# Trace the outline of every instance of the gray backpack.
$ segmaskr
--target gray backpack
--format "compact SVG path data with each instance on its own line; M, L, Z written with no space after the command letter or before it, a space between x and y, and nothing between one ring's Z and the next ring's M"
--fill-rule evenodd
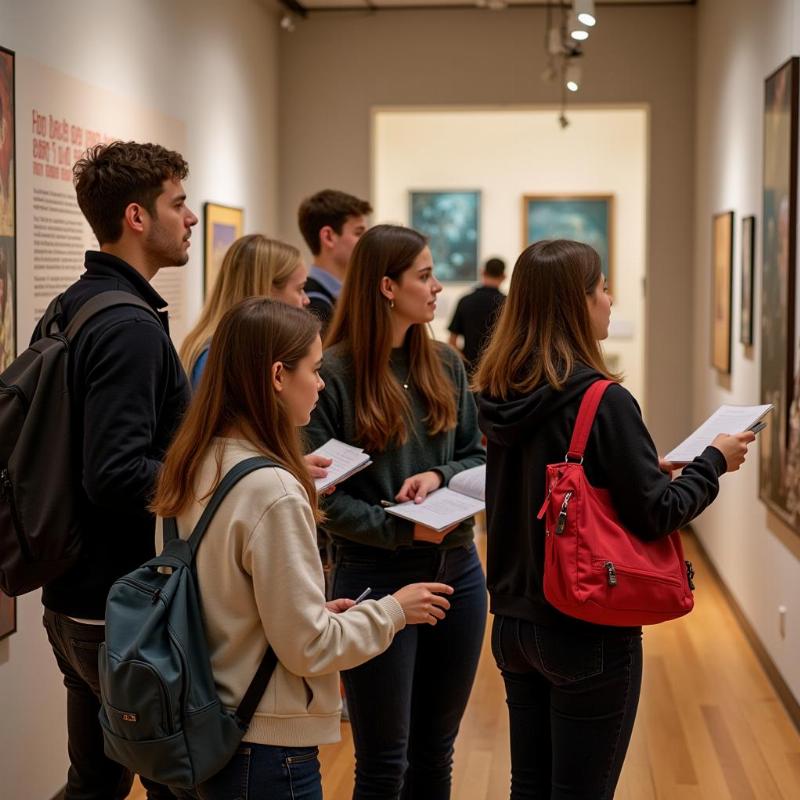
M49 305L39 325L39 338L12 362L0 376L0 590L11 596L20 595L42 586L59 576L76 563L81 553L80 519L78 515L80 472L75 465L75 449L81 444L73 442L71 404L68 389L68 364L71 343L85 324L97 314L116 306L138 306L158 319L156 312L143 300L129 292L113 290L97 294L83 304L65 328L61 324L61 296L56 297Z
M198 546L217 508L235 483L254 470L279 465L260 456L241 461L224 476L187 541L179 538L175 518L164 519L164 552L113 583L106 605L106 639L99 652L99 674L102 705L100 715L106 755L136 773L166 785L188 789L207 780L221 770L234 755L277 664L277 657L269 647L237 710L232 714L221 705L215 686L208 652L194 566Z

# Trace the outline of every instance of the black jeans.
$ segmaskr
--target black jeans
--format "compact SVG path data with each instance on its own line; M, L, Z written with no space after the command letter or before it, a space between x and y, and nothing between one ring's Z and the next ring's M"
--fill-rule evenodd
M521 619L496 616L492 628L492 649L505 683L510 722L511 758L511 800L612 800L632 732L640 693L642 670L641 631L607 629L587 634L542 627Z
M98 717L100 706L100 696L98 670L98 649L104 640L105 628L101 625L89 625L76 622L68 617L45 608L43 622L67 690L68 751L70 763L64 800L121 800L127 797L134 777L127 769L106 757L104 753L102 732ZM141 779L150 800L169 800L175 796L164 786Z
M473 545L442 551L435 548L410 548L393 552L377 550L366 556L363 548L354 552L345 545L338 549L332 584L333 597L357 597L367 586L372 587L372 600L393 592L409 582L432 581L445 582L454 588L446 618L435 625L411 625L402 630L383 654L343 674L356 754L355 800L413 800L444 800L450 798L453 746L470 693L479 659L487 611L485 577Z

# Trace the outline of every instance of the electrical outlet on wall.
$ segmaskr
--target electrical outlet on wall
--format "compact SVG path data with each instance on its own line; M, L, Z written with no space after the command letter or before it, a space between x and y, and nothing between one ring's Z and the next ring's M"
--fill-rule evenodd
M784 639L786 636L786 623L787 607L784 605L780 605L778 608L779 620L779 633L781 638Z

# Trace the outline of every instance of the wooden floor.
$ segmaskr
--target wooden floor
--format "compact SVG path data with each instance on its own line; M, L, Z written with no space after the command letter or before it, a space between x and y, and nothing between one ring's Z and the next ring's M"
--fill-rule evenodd
M695 563L698 587L694 612L681 620L644 629L645 664L641 703L633 737L616 796L617 800L791 800L800 799L800 736L786 713L691 538L687 538L687 556ZM487 634L477 679L456 745L453 800L507 800L509 787L508 724L501 678L492 659ZM353 757L349 726L344 723L342 743L321 748L325 800L350 800L353 782ZM144 795L138 786L130 797L143 800Z

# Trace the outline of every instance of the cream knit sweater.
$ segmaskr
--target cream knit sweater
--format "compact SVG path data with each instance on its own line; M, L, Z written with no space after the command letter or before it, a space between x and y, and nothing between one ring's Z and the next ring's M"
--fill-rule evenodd
M338 615L325 609L324 580L318 552L314 519L305 490L287 470L271 468L258 470L241 479L221 504L200 545L195 563L213 672L222 703L235 710L257 669L269 642L280 660L243 740L255 743L299 747L329 743L340 740L340 713L339 670L354 667L383 652L406 623L402 608L392 596L364 603ZM222 475L241 460L259 454L245 440L217 439L206 457L196 485L198 498L208 493L216 474L218 453L222 458ZM179 536L187 538L202 513L206 500L195 503L178 519ZM157 520L156 550L162 550L162 519Z

